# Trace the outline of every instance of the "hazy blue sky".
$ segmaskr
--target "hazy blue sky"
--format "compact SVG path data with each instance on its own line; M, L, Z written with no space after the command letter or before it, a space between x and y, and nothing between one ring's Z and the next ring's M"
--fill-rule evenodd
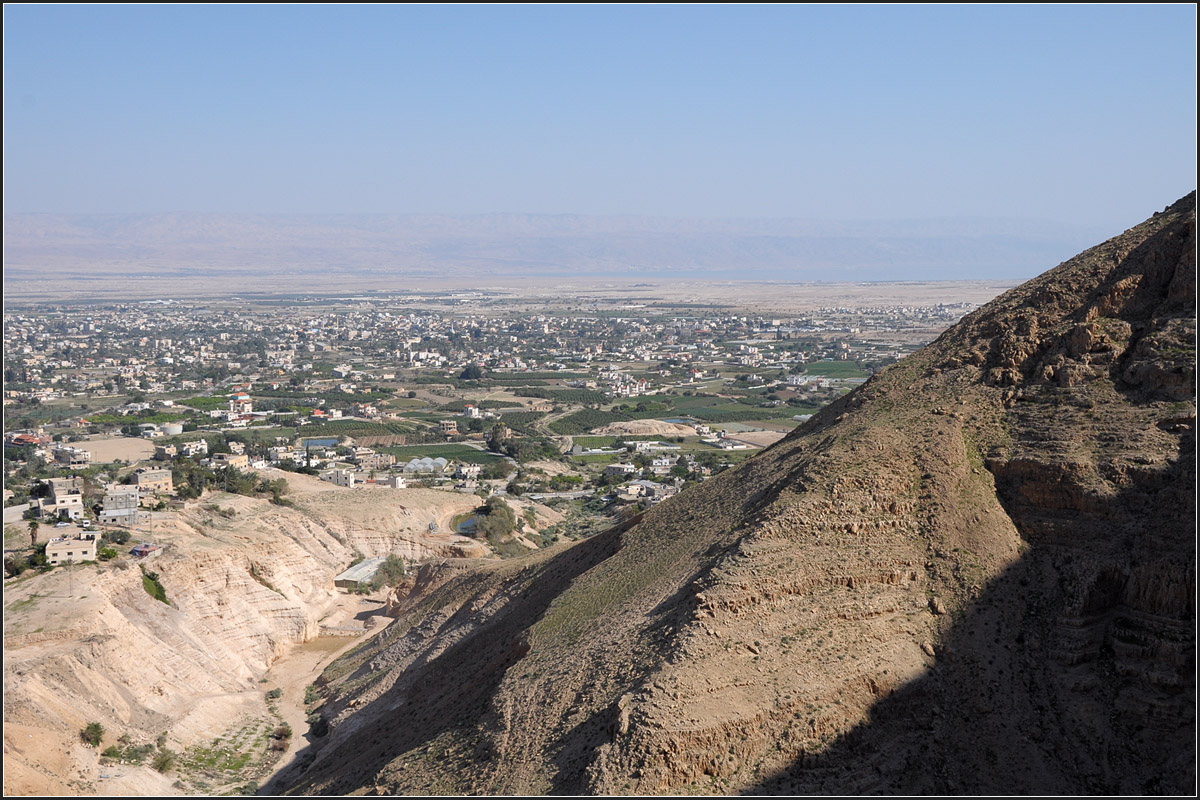
M1121 229L1194 189L1196 170L1196 9L1183 4L1140 6L903 7L887 6L597 6L269 7L11 6L4 7L4 198L7 211L512 212L845 219L962 216L1031 217Z

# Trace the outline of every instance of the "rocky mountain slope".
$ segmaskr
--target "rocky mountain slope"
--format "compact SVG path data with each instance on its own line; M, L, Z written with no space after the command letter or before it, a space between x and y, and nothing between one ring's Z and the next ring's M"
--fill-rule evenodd
M334 663L323 677L328 731L273 788L294 793L1054 793L1188 793L1194 789L1195 695L1195 194L1138 226L1074 258L975 312L926 349L882 373L743 466L656 507L636 521L573 546L427 583L396 601L399 619L369 646Z

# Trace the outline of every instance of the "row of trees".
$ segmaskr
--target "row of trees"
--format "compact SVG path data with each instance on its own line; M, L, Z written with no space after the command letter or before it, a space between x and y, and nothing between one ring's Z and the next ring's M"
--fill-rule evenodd
M263 494L270 495L271 502L278 504L288 504L283 495L288 494L289 488L286 478L271 480L260 478L252 472L243 472L233 467L227 467L215 470L200 465L189 459L181 459L172 466L172 477L177 495L183 500L200 498L205 490L222 490L232 493L253 496Z

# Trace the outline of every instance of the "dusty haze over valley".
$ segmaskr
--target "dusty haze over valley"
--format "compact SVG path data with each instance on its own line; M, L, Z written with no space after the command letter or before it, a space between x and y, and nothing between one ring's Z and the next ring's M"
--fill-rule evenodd
M944 220L842 223L789 220L715 220L498 214L469 216L172 214L168 215L93 215L5 214L5 287L11 299L184 296L281 291L281 278L289 288L311 291L462 287L481 288L535 285L658 282L681 284L747 279L781 282L935 281L968 278L1015 281L1033 275L1041 264L1062 261L1101 234L1093 229L1017 220Z

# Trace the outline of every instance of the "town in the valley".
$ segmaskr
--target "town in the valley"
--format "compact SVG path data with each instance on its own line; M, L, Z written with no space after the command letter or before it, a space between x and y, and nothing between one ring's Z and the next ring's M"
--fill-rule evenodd
M774 443L831 401L929 340L976 305L974 301L922 303L910 292L902 305L817 306L794 318L765 316L734 304L690 303L619 291L532 299L514 292L460 291L183 300L162 299L82 304L46 303L9 307L4 315L5 555L8 575L72 562L143 556L156 550L153 519L213 490L261 496L286 504L289 473L304 473L343 488L434 489L480 496L527 497L564 514L562 523L520 541L525 548L588 535L609 520L644 509ZM467 525L447 533L473 536L497 556L522 551Z

